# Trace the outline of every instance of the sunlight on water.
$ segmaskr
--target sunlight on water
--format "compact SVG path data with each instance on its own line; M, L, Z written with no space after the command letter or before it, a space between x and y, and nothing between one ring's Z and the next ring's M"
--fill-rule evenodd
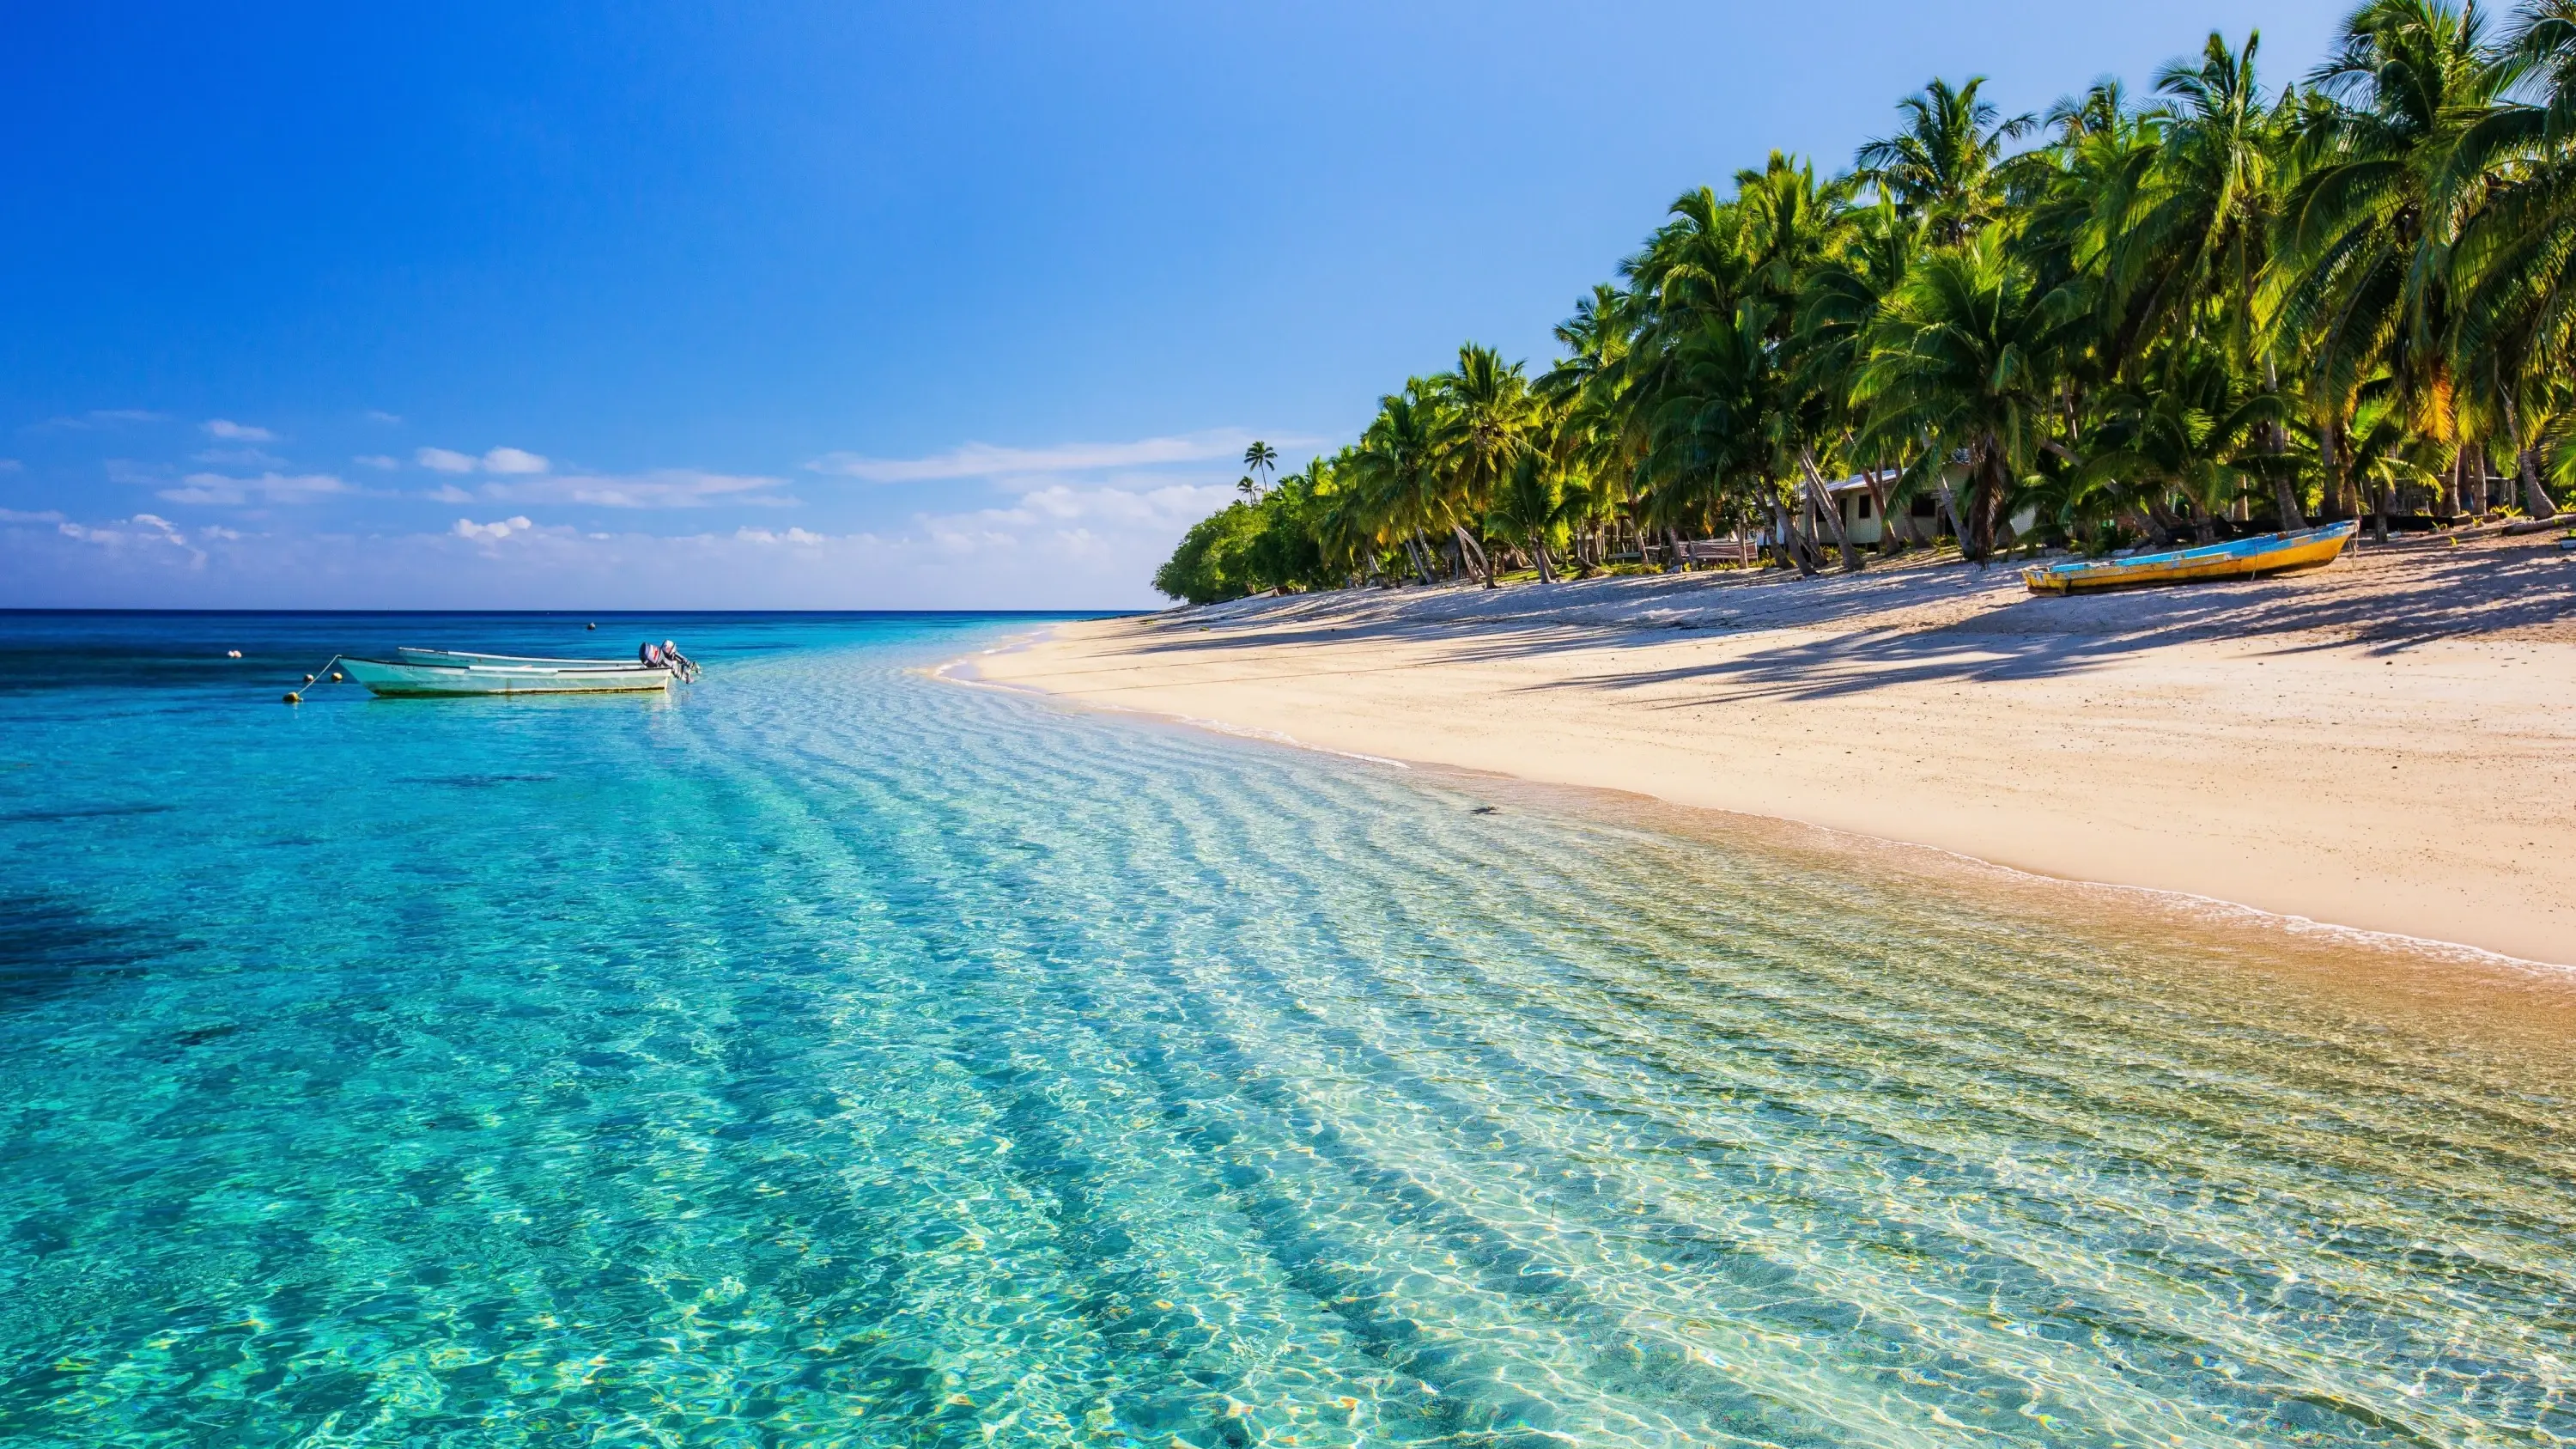
M706 682L672 699L273 703L281 679L371 640L560 650L561 620L36 619L0 617L0 1131L0 1439L12 1444L2472 1445L2563 1441L2576 1314L2576 1187L2565 983L2173 923L1693 830L939 682L921 671L1026 624L908 619L651 621L707 664Z

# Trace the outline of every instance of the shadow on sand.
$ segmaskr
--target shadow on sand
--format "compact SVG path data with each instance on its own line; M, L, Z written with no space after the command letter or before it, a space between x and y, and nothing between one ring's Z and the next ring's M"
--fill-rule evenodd
M2076 674L2114 658L2185 640L2272 639L2279 654L2356 646L2390 654L2428 642L2527 631L2576 639L2576 561L2543 539L2457 548L2412 545L2361 551L2325 571L2285 577L2065 598L2027 594L2010 567L1978 569L1953 562L1900 561L1857 575L1700 574L1506 586L1363 591L1240 601L1154 617L1132 647L1136 656L1167 661L1210 660L1249 650L1365 641L1435 646L1430 658L1401 664L1490 662L1663 643L1689 635L1778 631L1779 641L1747 652L1653 669L1610 669L1531 687L1537 689L1633 689L1698 680L1724 689L1712 699L1817 698L1906 683L2024 680Z

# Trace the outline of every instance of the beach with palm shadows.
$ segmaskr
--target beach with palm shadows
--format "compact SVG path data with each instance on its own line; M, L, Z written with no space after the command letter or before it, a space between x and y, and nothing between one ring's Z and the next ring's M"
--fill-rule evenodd
M976 666L987 676L1093 703L1284 736L1322 748L1597 788L1933 846L2051 876L2183 892L2334 924L2469 945L2546 962L2576 961L2576 908L2558 886L2572 845L2567 802L2576 799L2576 562L2550 538L2360 546L2333 568L2284 578L2069 598L2030 596L2014 571L1914 558L1811 579L1746 569L1532 585L1357 590L1268 598L1068 627Z

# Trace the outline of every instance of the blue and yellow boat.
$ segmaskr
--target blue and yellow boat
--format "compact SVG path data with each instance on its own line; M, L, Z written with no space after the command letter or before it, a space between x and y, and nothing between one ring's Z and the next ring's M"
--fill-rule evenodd
M2316 528L2278 533L2179 550L2111 559L2069 562L2026 568L2022 575L2031 592L2065 594L2210 580L2256 578L2323 566L2334 561L2358 529L2357 521L2345 521Z

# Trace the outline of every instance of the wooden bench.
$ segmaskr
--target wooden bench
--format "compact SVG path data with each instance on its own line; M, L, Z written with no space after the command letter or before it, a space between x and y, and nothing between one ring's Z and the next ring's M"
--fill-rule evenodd
M1679 544L1680 561L1686 563L1722 563L1752 564L1760 562L1760 544L1747 540L1686 540Z

